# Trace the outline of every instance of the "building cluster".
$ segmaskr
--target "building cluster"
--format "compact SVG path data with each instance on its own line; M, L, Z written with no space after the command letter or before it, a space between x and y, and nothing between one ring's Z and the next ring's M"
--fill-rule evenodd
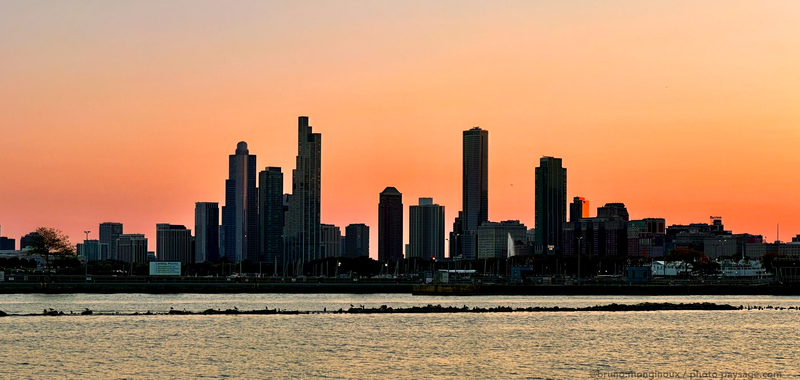
M477 127L463 131L462 168L462 205L449 232L445 231L445 208L430 197L419 198L418 203L408 207L408 243L404 244L404 206L401 191L389 185L378 196L378 261L395 262L405 259L443 260L446 247L452 260L506 259L516 255L544 254L553 255L664 257L677 247L703 252L711 259L736 256L755 258L771 252L800 258L800 235L790 243L765 243L760 235L736 234L724 229L721 218L713 216L710 223L667 226L664 218L631 219L624 203L607 203L597 208L596 216L590 216L589 200L575 196L567 208L567 171L560 158L543 156L535 170L535 228L529 229L518 220L490 221L488 181L488 131ZM259 171L256 156L249 153L247 142L239 142L234 153L229 156L229 173L225 183L225 199L222 207L216 202L196 202L194 233L187 226L159 223L156 227L156 252L148 252L148 240L144 234L125 234L121 223L100 223L98 240L87 239L78 245L78 254L89 261L113 259L133 263L144 263L152 260L191 263L224 260L235 263L246 261L273 264L276 268L298 268L307 262L334 257L370 257L369 227L362 223L351 224L342 229L338 226L321 223L321 134L313 132L307 116L298 119L298 149L295 166L291 173L291 193L284 194L284 174L281 168L269 166ZM0 236L0 251L15 250L15 240ZM20 238L20 249L25 249L34 235L29 234Z

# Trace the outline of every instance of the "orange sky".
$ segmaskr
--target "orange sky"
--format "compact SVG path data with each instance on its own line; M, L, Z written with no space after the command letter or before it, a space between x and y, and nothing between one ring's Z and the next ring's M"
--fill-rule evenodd
M794 1L663 1L456 1L423 2L355 1L218 1L58 1L7 1L0 4L0 214L1 234L16 239L40 225L63 229L75 244L88 229L96 239L99 222L122 221L126 233L146 233L154 250L155 223L184 224L193 229L194 201L223 201L227 162L238 141L246 140L260 167L282 166L288 191L296 150L296 116L306 115L323 138L322 221L343 227L354 222L371 226L371 257L377 257L377 195L388 185L402 191L406 207L427 196L446 206L447 230L461 205L461 132L477 125L489 131L490 220L516 219L534 227L534 169L542 155L561 157L568 170L568 196L587 197L593 210L607 202L625 202L632 218L665 217L668 224L707 222L710 215L721 215L728 230L763 234L773 241L780 222L782 241L800 233L800 203L794 200L799 185L800 107L800 4Z

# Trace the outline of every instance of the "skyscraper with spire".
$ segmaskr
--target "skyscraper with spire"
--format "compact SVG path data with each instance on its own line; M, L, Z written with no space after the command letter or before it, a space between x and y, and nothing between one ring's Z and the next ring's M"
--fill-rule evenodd
M290 196L285 230L287 259L295 265L320 258L321 230L320 224L321 184L321 134L313 133L307 116L300 116L298 122L298 152L296 160L296 167L292 173L292 192Z
M220 249L222 255L232 262L240 262L246 259L257 260L260 249L258 221L258 191L256 185L256 156L249 154L247 142L238 142L235 154L229 156L229 177L225 183L225 204L222 208L222 219Z

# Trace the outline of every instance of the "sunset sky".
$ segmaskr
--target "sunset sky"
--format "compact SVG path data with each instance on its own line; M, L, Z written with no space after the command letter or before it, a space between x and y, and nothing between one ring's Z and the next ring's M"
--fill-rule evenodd
M489 218L493 221L516 219L534 228L534 170L541 156L561 157L568 172L568 197L587 197L594 217L597 207L609 202L624 202L633 218L664 217L668 225L708 222L711 215L722 216L727 230L760 234L773 241L779 223L782 241L800 233L800 26L799 1L190 1L23 1L0 1L0 234L16 239L42 225L61 229L77 244L88 229L96 239L99 222L123 222L125 233L145 233L155 250L155 223L183 224L194 230L194 202L223 202L228 159L239 141L246 141L259 166L282 166L288 193L297 149L297 116L308 115L315 132L322 133L322 222L343 226L364 222L371 227L371 257L377 258L377 196L388 185L402 191L405 208L424 196L446 206L447 231L461 206L461 131L477 126L489 130Z

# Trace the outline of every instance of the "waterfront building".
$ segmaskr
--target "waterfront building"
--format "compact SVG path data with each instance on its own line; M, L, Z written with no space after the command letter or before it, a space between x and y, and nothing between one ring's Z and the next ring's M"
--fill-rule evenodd
M582 197L574 197L573 201L570 205L570 222L576 222L583 218L589 218L589 201Z
M89 239L77 244L77 252L78 256L84 257L86 261L103 261L108 260L109 252L109 246L104 243L100 243L100 240Z
M627 229L628 245L628 256L649 257L662 257L666 255L664 244L666 236L665 233L665 219L661 218L645 218L645 219L629 221Z
M590 256L595 255L623 256L628 255L628 212L623 203L610 203L598 208L598 217L590 218L583 218L576 222L564 223L562 252L567 255L577 254ZM577 250L580 245L580 251Z
M535 228L536 236L535 249L536 253L544 253L553 254L563 251L563 242L562 229L566 221L567 187L567 169L562 167L562 158L546 157L541 157L539 166L535 170Z
M321 224L321 235L322 237L320 258L341 257L341 231L338 226L327 224Z
M157 241L156 250L156 256L159 261L167 261L180 262L184 264L193 263L194 259L192 247L193 245L191 230L182 225L160 224L156 224L156 237Z
M517 220L509 220L498 222L484 222L478 229L478 259L499 258L507 258L515 254L519 255L525 253L527 227Z
M117 241L119 237L123 232L123 223L107 222L99 224L99 240L101 244L106 244L109 248L108 258L114 260L118 260L117 245Z
M409 209L409 246L406 258L413 257L427 259L435 258L439 260L444 258L445 246L445 207L434 203L432 198L419 198L419 205L412 205Z
M369 257L369 240L370 234L368 225L363 224L350 224L345 229L345 244L344 257L355 258L364 256Z
M398 261L403 259L403 212L402 195L395 187L387 187L380 195L378 210L378 244L379 248L378 255L378 260L383 262Z
M195 211L195 247L194 262L200 263L205 261L214 262L219 261L219 252L220 248L219 241L219 205L215 202L196 202Z
M301 265L305 262L320 259L321 228L320 224L321 196L321 134L312 132L312 128L308 123L308 117L302 115L298 120L298 153L296 159L296 167L292 173L292 192L288 201L288 212L286 218L285 234L286 238L286 253L287 259L296 264Z
M222 208L222 221L220 246L222 255L232 262L240 262L246 259L256 260L260 249L258 227L258 196L256 184L256 155L250 155L246 142L242 141L237 144L235 154L229 156L229 176L225 183L225 204Z
M148 240L144 234L121 234L117 241L117 248L118 260L130 263L148 263L147 258Z
M283 174L280 167L268 167L259 173L259 217L260 239L261 247L259 260L263 262L276 263L281 264L283 259L283 254L284 242L283 237L285 221L283 186L284 186Z
M20 250L25 250L23 249L27 248L33 244L35 239L38 238L39 234L38 233L34 231L27 234L21 237L20 242Z

